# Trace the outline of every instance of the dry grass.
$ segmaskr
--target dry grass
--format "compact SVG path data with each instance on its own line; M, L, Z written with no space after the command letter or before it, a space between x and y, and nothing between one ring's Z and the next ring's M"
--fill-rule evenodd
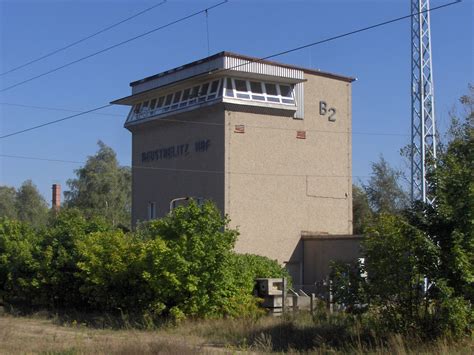
M375 340L362 334L358 324L349 325L345 323L343 317L337 317L319 323L315 322L309 314L301 314L295 317L282 318L264 317L254 320L247 319L227 320L223 319L187 322L176 328L173 332L184 335L188 334L207 339L209 343L217 346L261 353L277 352L282 353L341 354L464 354L474 354L474 340L470 339L457 343L452 343L442 340L434 342L422 342L415 339L407 339L399 335L394 335L384 340Z
M161 353L172 354L218 353L219 349L214 350L205 346L204 340L192 335L182 336L171 334L166 331L112 330L94 329L81 326L58 326L52 320L40 319L33 317L28 318L22 317L0 316L0 354L111 354L157 354Z
M233 320L229 319L186 321L175 327L165 326L157 330L147 331L132 329L119 330L90 328L73 322L68 325L57 325L58 320L38 316L34 317L16 317L8 316L0 316L0 354L157 354L234 353L238 352L267 353L274 352L324 354L419 354L474 354L474 344L473 339L457 344L452 344L442 341L422 344L407 340L400 336L393 336L383 342L368 343L360 338L360 331L343 324L337 318L333 321L317 324L307 315L284 319L279 318L265 317L256 320L246 319Z

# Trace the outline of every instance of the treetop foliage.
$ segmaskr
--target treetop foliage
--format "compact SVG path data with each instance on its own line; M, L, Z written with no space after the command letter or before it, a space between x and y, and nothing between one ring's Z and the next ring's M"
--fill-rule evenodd
M372 163L372 173L367 183L363 185L365 191L371 208L373 212L378 214L383 213L391 213L395 214L399 213L408 206L408 196L399 183L401 173L390 166L388 162L381 156L378 162Z
M131 173L130 168L120 166L116 157L116 153L108 146L101 141L98 142L99 149L95 155L89 157L84 167L75 170L76 178L67 181L70 190L64 192L67 207L73 207L81 209L84 213L86 217L98 216L102 216L113 225L130 226L131 194Z
M7 217L13 219L17 219L28 223L34 227L38 228L46 223L48 216L48 206L46 202L39 192L37 188L31 180L25 180L17 190L15 188L6 186L0 186L0 217Z

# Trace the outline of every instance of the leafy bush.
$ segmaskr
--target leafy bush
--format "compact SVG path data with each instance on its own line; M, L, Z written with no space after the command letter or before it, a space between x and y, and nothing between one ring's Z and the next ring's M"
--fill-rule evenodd
M367 309L368 301L367 285L363 276L364 265L359 261L352 263L337 262L331 263L331 270L330 279L333 285L332 289L333 297L333 302L342 305L349 313L361 313Z
M113 228L101 219L86 219L78 210L66 209L53 218L49 227L37 232L19 222L4 220L0 221L0 271L1 291L5 301L23 307L39 306L51 309L71 309L141 314L152 320L164 316L169 316L177 320L187 317L197 317L244 316L257 314L257 299L252 295L256 277L279 277L288 275L276 262L260 256L234 254L233 249L238 233L228 228L228 219L223 217L211 202L200 206L193 202L189 206L176 208L170 216L141 225L137 232L127 233L118 228Z
M80 261L80 252L77 247L78 243L85 238L90 233L106 231L109 227L102 219L93 219L89 220L85 219L81 212L75 209L65 209L53 218L49 227L40 232L41 237L40 241L41 257L39 261L41 265L39 275L41 279L41 290L48 307L59 308L66 308L70 307L81 308L85 307L84 300L79 290L82 285L82 281L77 274L79 270L77 263Z
M344 303L348 308L368 311L366 317L380 334L388 334L392 332L406 334L416 334L421 337L431 338L436 337L445 337L458 338L465 334L470 334L473 320L471 307L469 301L456 295L454 291L442 277L443 273L439 271L440 247L430 239L430 237L409 223L402 216L380 215L368 230L363 245L365 265L334 265L332 275L336 302ZM360 309L360 304L367 304L368 308ZM360 275L366 274L365 278Z
M76 277L81 280L79 290L80 294L89 307L109 311L120 309L135 312L142 309L147 294L142 279L142 272L140 265L143 247L135 239L133 235L125 234L120 230L103 231L90 233L77 241L76 245L78 256Z
M8 304L33 303L38 299L38 292L40 288L39 270L40 266L39 261L39 239L32 228L25 223L1 218L0 221L0 297Z
M291 279L286 269L282 268L277 261L259 255L231 253L227 261L226 266L227 280L226 284L227 292L229 296L226 311L228 315L236 317L243 316L254 316L262 314L262 310L259 307L260 300L254 296L256 283L255 278L275 278L286 277L291 285Z

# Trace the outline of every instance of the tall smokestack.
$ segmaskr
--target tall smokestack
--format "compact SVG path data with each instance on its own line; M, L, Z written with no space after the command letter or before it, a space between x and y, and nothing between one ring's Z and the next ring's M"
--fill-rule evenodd
M61 188L60 184L53 184L52 187L52 208L56 211L58 211L60 209L61 199Z

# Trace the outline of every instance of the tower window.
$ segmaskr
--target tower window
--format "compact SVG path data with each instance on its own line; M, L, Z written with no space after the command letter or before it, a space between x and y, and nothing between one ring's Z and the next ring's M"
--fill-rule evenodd
M154 202L148 202L148 220L151 220L156 218L156 203Z

